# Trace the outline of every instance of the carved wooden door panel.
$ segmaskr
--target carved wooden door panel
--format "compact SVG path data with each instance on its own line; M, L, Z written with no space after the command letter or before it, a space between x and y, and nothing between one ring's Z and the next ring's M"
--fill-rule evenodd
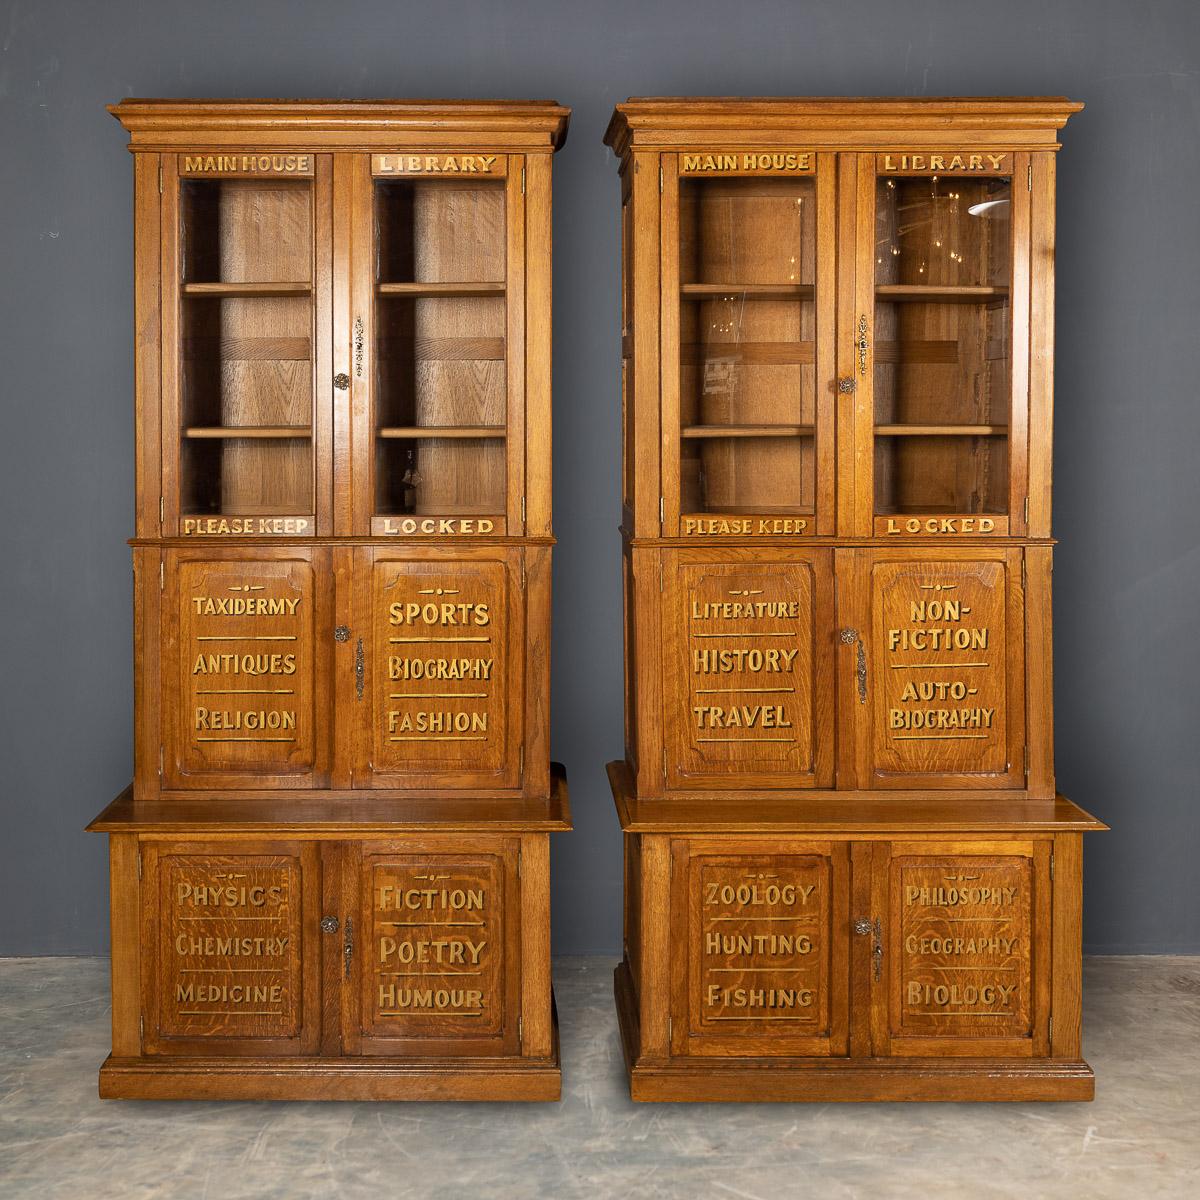
M317 844L274 840L230 843L142 842L142 920L144 1052L167 1055L291 1055L316 1053L320 1036L319 920L320 874Z
M840 728L844 730L840 783L861 788L1022 788L1025 784L1025 625L1021 549L929 548L907 546L900 550L848 550L837 552L839 611L838 679Z
M667 779L669 787L800 787L833 786L833 581L828 551L729 550L664 553L663 639L665 651L664 704Z
M354 781L357 788L512 789L520 785L524 700L524 603L519 550L492 547L479 549L365 548L358 553L356 576L356 743Z
M520 1000L518 838L408 838L402 843L366 843L354 848L351 870L357 890L357 930L343 1028L347 1053L392 1056L458 1056L519 1054L518 1021Z
M672 845L672 939L687 949L672 956L672 1055L761 1056L834 1056L848 1053L848 958L849 853L847 844L815 841L715 838L679 840Z
M321 548L260 548L168 551L164 553L162 694L163 698L163 787L168 788L312 788L328 786L333 728L328 692L333 644L333 587L327 552Z
M879 925L873 930L872 1041L876 1055L1038 1057L1049 1053L1050 944L1050 842L1042 840L877 843L873 848L872 908Z

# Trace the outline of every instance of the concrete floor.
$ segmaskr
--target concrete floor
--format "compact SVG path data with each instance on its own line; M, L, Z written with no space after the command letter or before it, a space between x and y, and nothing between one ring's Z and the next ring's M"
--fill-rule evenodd
M627 1098L611 994L611 961L567 958L555 964L564 1058L564 1101L558 1105L466 1105L99 1102L95 1072L108 1050L108 962L96 959L0 960L0 1198L213 1200L419 1197L435 1200L504 1197L667 1197L760 1200L788 1197L954 1200L1200 1196L1200 958L1102 958L1086 963L1086 1054L1098 1076L1098 1099L1091 1105L810 1105L634 1106Z

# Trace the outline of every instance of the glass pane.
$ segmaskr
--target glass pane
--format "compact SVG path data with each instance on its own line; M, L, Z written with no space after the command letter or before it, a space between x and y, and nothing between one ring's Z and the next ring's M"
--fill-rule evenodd
M434 181L417 179L376 183L376 212L379 282L503 282L505 278L505 199L503 182Z
M815 185L812 179L724 178L680 181L680 329L681 511L812 513L815 490Z
M182 180L180 194L182 266L180 317L180 510L182 514L304 515L313 513L312 385L312 189L308 180Z
M1008 504L1008 432L1011 401L1011 186L1009 178L891 177L878 180L876 206L876 280L874 382L875 428L875 510L880 513L911 512L1004 513Z
M382 515L414 514L469 515L503 513L505 506L505 442L503 438L413 438L382 436L376 442L377 511Z
M409 513L475 514L503 512L505 506L506 360L507 315L505 289L506 243L504 183L498 182L392 180L375 184L375 217L378 254L375 323L376 512L385 515Z

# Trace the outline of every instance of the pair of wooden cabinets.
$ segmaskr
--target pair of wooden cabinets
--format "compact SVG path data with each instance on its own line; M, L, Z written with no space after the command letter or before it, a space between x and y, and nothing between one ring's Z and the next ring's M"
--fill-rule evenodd
M1055 157L1058 131L1079 106L1061 98L978 100L632 100L617 107L605 139L620 161L623 214L622 338L626 756L609 774L625 838L625 953L615 984L631 1090L636 1099L1080 1099L1093 1093L1079 1038L1079 840L1100 824L1056 794L1053 762L1050 501Z

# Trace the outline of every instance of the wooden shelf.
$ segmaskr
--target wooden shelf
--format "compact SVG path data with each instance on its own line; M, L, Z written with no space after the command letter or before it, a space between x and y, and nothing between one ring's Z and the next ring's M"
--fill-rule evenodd
M685 439L728 438L756 438L814 436L815 425L772 425L695 425L681 427L681 437Z
M815 294L815 286L810 284L735 284L686 283L680 285L680 293L682 297L699 299L728 297L742 299L764 299L813 298Z
M382 427L377 432L377 437L389 439L471 439L476 438L505 439L507 430L505 426L410 426L406 427Z
M377 288L378 296L385 297L433 298L438 297L479 297L504 296L506 289L506 283L502 282L432 282L378 283Z
M878 436L1007 436L1009 427L1005 425L929 424L902 424L877 424L873 431Z
M875 286L876 300L892 302L908 302L975 303L1009 298L1008 287L937 285L883 284Z
M182 285L182 295L192 297L212 297L216 298L309 296L313 290L310 282L214 282L212 283L186 283Z
M185 436L194 439L284 439L311 438L312 432L311 425L301 426L192 426L185 429Z

